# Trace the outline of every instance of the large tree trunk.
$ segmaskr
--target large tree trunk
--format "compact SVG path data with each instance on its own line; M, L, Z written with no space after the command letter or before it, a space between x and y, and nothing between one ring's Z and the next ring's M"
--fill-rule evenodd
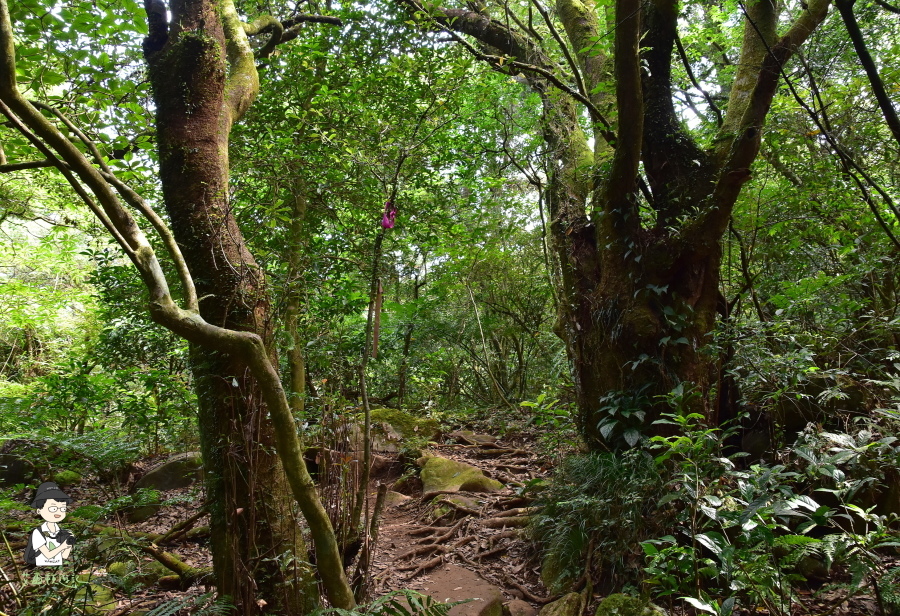
M568 41L555 30L551 38L513 27L507 19L493 19L485 12L420 6L418 0L397 0L444 30L467 34L479 42L472 54L501 71L522 75L543 100L543 135L548 147L546 166L549 170L547 194L553 243L561 268L558 334L564 339L572 366L582 431L591 449L617 448L636 444L641 434L661 430L652 423L665 410L697 410L716 418L710 401L714 360L701 351L715 325L722 237L743 184L752 176L749 168L759 152L760 136L784 64L827 15L829 0L812 0L779 38L777 11L768 0L748 2L740 59L726 115L713 146L702 150L677 115L673 100L671 66L677 33L679 5L676 0L616 0L614 8L586 0L556 0L556 12ZM597 42L607 35L606 30L615 32L613 57L601 53ZM592 119L594 147L592 152L581 126L585 113ZM549 27L552 21L549 11L534 3ZM551 39L561 47L552 53L545 48ZM566 57L564 72L553 58ZM615 82L614 101L607 84Z
M255 332L271 350L268 296L262 272L247 249L229 206L229 134L233 122L247 103L241 97L252 98L254 85L237 82L255 79L255 70L240 76L241 62L228 63L225 50L236 43L227 39L218 4L209 0L188 0L172 4L171 28L164 43L154 50L151 37L146 47L156 106L162 189L173 232L194 275L201 315L208 323L232 330ZM261 613L302 614L311 610L316 598L307 556L284 472L276 454L272 422L268 421L266 406L245 359L192 344L191 365L198 395L200 434L211 523L211 542L216 586L220 595L229 596L243 616Z

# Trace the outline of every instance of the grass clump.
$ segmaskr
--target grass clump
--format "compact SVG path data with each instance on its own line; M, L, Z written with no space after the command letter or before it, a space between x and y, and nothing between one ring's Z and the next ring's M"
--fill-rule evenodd
M543 559L542 578L551 592L562 592L587 573L594 580L602 579L612 587L618 588L636 582L640 572L640 559L631 556L640 553L640 542L652 537L656 528L652 513L658 503L664 483L651 456L641 450L632 450L622 453L594 453L570 457L558 468L553 480L541 495L539 512L533 517L532 531Z

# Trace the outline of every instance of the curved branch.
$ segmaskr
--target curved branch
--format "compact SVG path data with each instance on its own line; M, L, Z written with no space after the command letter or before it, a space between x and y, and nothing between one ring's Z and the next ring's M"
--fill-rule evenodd
M114 186L121 196L150 222L162 240L173 261L180 280L185 297L185 304L188 311L199 313L199 303L194 283L186 262L176 241L171 231L165 223L145 200L129 186L120 180L114 174L103 172L103 177Z
M257 58L268 58L281 41L285 31L285 27L279 20L272 16L266 15L258 18L249 24L243 23L243 31L249 36L254 36L262 33L264 30L270 32L270 37L261 49L256 54Z
M433 7L429 10L417 4L416 0L399 0L417 13L427 16L431 21L469 51L472 56L479 60L487 62L497 70L512 69L537 75L587 107L593 121L601 124L605 129L599 132L608 143L613 144L617 140L610 124L597 107L583 94L563 81L547 67L552 66L552 62L529 40L507 29L504 25L481 14L465 10ZM491 54L480 51L462 37L459 33L471 36L483 44L503 52L506 56Z
M223 28L226 41L226 47L229 70L225 94L231 114L230 123L239 121L255 99L259 91L259 78L252 49L235 7L233 0L221 0L220 9Z
M897 7L890 4L884 0L875 0L875 3L880 6L884 9L888 11L896 14L900 14L900 8Z
M0 165L0 173L6 173L24 170L43 168L53 167L57 166L55 162L51 160L44 160L42 161L32 161L20 163L12 163Z
M94 142L90 139L69 120L68 117L55 107L38 101L30 100L29 102L38 109L43 109L48 111L58 118L68 129L76 135L89 150L94 157L101 170L107 173L112 173L106 164L99 150Z
M23 120L7 105L2 92L0 92L0 114L4 115L16 129L31 142L33 146L46 156L48 165L57 168L66 179L78 195L129 257L134 261L135 257L135 250L131 243L126 240L104 210L98 206L94 200L74 175L68 165L63 161L36 135L29 128ZM47 120L37 111L31 107L35 114L45 121ZM0 3L0 11L5 10L4 6Z
M702 95L715 114L717 119L717 123L721 128L723 121L723 116L721 111L715 103L710 94L704 89L700 85L695 76L679 35L676 33L675 38L675 42L678 53L683 65L692 84Z

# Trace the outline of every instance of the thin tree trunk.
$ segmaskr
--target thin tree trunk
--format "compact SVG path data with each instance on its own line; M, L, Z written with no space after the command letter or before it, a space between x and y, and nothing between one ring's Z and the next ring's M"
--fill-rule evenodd
M293 213L290 230L290 245L288 251L288 266L285 314L285 328L289 339L288 360L290 374L288 394L294 416L300 418L304 417L307 378L303 344L298 331L298 322L303 300L302 265L304 255L305 239L304 227L307 209L307 202L302 186L299 182L294 188Z

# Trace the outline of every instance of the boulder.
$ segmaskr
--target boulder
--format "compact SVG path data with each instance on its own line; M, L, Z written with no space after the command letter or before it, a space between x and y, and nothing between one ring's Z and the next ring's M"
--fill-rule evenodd
M86 574L80 574L76 577L81 586L76 592L74 599L74 603L82 609L84 614L104 614L118 608L118 601L111 590L98 584L88 583L92 577Z
M9 453L4 454L0 454L0 487L7 487L22 484L30 485L36 481L37 474L33 463L15 454Z
M544 606L539 612L539 616L580 616L582 608L582 599L580 593L570 592L557 600Z
M190 452L173 456L147 473L135 483L132 491L142 488L154 489L164 491L188 487L202 477L202 461L199 452Z
M172 574L172 571L157 561L142 561L139 567L132 561L126 562L113 562L107 566L107 572L120 578L132 577L135 580L147 585L154 584L161 578Z
M480 469L470 465L445 458L435 456L420 459L422 463L421 477L423 484L423 499L429 499L438 494L446 492L464 491L479 492L497 492L503 488L503 484L498 481L486 477Z
M601 602L596 611L595 616L666 616L665 610L642 599L624 594L617 593L608 596Z
M82 479L81 475L76 472L68 470L60 470L54 474L53 479L60 487L65 487L77 485L81 483Z
M514 599L504 604L503 608L504 616L537 616L538 612L533 606L521 599Z
M439 423L433 419L417 417L407 412L395 409L381 408L370 410L370 416L372 439L372 451L381 452L395 453L400 451L406 441L417 439L433 440L439 432ZM361 414L358 418L358 423L353 426L351 440L353 447L362 452L363 447L363 418Z
M155 515L163 506L159 503L149 503L144 505L133 507L127 510L127 517L130 523L138 523L146 521Z
M388 508L402 505L412 500L412 497L393 491L389 491L386 493L384 506Z

